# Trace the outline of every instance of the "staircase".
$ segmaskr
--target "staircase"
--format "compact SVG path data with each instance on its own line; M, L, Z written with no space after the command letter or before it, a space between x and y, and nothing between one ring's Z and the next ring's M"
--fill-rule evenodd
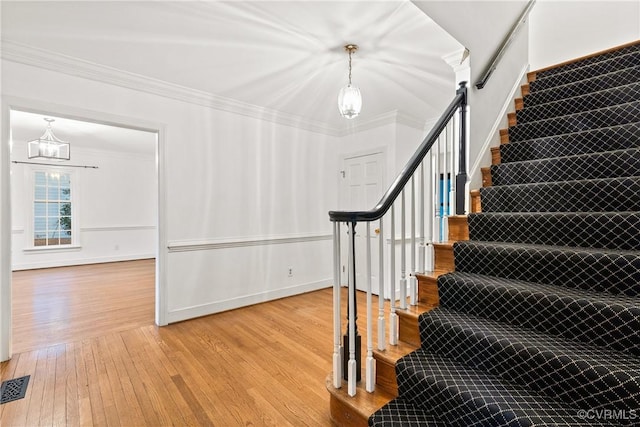
M635 43L529 74L530 84L523 86L523 98L516 101L517 110L510 118L510 124L485 181L492 184L479 190L481 212L468 215L469 240L453 243L455 271L437 277L439 307L420 314L418 322L419 348L399 359L395 365L397 396L368 419L369 426L551 426L640 425L640 179L640 42Z

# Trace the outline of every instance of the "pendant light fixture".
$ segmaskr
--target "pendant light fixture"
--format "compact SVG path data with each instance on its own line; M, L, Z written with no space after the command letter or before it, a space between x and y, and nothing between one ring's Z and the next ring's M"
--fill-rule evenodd
M349 65L348 84L340 90L338 98L338 105L340 113L342 116L348 119L352 119L358 116L362 107L362 99L360 91L358 87L352 84L352 55L358 48L358 46L354 44L348 44L343 48L348 52L349 58Z
M47 123L47 126L43 135L39 138L28 142L28 158L42 158L56 160L70 160L70 144L59 139L53 134L51 123L55 121L54 119L44 118Z

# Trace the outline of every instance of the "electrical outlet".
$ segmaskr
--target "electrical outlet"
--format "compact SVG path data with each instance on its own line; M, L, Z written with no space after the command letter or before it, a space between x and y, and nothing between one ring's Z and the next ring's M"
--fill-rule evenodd
M293 277L293 269L294 268L290 267L288 269L288 277Z

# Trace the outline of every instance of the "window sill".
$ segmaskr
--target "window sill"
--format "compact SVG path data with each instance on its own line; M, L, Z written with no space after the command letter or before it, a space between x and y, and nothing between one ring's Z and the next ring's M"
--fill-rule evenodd
M56 246L41 246L24 248L23 251L28 253L47 252L51 253L54 252L63 252L78 251L82 249L82 246L78 245L72 245Z

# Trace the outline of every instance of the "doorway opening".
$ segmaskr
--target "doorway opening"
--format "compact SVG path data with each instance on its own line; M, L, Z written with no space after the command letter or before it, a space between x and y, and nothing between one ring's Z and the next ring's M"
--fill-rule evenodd
M46 112L14 108L9 110L10 146L12 313L12 352L16 353L135 327L138 323L151 324L158 319L159 221L159 131ZM57 138L70 143L70 159L61 161L43 157L29 157L28 143L42 136L48 122Z
M367 210L372 208L380 199L384 192L385 153L383 149L345 155L342 160L341 183L340 187L341 209L346 210ZM374 249L371 260L371 272L372 292L377 295L379 288L378 266L379 262L379 252ZM365 271L364 256L356 256L356 289L361 290L366 290L366 276L361 273ZM355 241L357 254L364 254L366 246L366 224L359 224L356 230ZM342 283L347 283L348 236L344 234L341 239L342 245L341 251L342 261ZM379 233L378 222L370 223L370 243L372 248L378 248L379 240L383 238ZM346 226L341 229L346 232Z

